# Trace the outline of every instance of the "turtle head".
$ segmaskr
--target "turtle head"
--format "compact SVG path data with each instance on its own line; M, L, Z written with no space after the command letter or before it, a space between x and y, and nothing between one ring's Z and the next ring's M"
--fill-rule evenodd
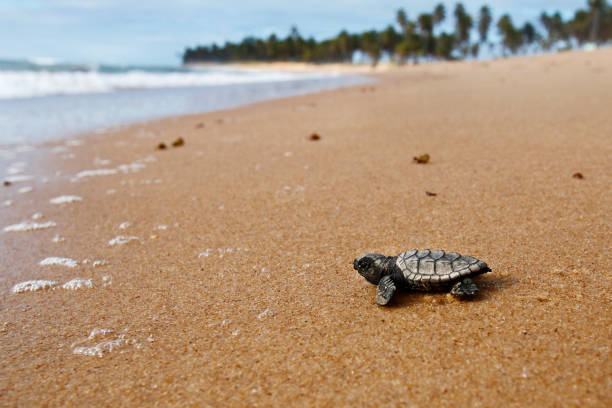
M355 259L353 263L354 269L370 283L377 285L382 277L385 275L386 269L385 261L387 257L380 254L366 254Z

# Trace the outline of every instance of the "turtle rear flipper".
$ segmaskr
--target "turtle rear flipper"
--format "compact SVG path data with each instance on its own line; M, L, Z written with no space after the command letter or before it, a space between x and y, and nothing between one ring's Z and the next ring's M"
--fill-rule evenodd
M450 293L454 296L461 297L468 296L472 296L476 294L478 290L478 286L469 278L465 278L452 286Z
M395 284L389 275L385 275L379 282L378 289L376 299L376 304L383 306L388 304L396 290Z

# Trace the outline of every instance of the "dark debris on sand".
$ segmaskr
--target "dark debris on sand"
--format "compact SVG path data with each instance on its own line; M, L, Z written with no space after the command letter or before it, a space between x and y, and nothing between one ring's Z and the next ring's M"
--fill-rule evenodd
M313 133L309 136L309 140L313 141L317 141L321 139L321 137L317 132Z
M584 177L582 173L578 172L577 172L573 174L572 177L578 179L584 179Z
M424 154L422 155L413 157L414 162L418 164L425 164L429 162L430 158L429 154Z
M184 139L181 137L179 137L171 143L171 146L174 147L179 147L184 145L185 143ZM163 142L161 142L157 145L156 149L159 150L165 150L167 149L167 145Z

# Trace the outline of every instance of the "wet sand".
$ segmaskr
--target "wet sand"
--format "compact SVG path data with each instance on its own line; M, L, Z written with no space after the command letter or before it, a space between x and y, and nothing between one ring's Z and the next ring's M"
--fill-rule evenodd
M3 152L10 173L35 177L1 188L0 228L23 222L56 224L40 230L0 233L0 406L600 406L612 406L610 259L612 196L612 50L496 61L422 65L379 75L379 83L268 102L233 110L168 119L80 137L80 142L47 143L33 151ZM375 306L375 289L352 269L352 259L368 251L394 255L411 248L447 249L484 259L494 271L476 279L482 291L471 301L458 301L444 293L402 293L389 308ZM13 285L30 280L52 280L56 287L13 294ZM424 165L414 164L411 157L428 152L432 161ZM167 150L155 150L159 142L166 142ZM185 145L170 147L179 136ZM321 140L308 140L315 131Z

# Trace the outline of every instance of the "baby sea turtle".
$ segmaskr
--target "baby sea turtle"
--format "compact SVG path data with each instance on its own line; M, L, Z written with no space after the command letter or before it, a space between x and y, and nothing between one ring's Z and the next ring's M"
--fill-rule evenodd
M411 250L394 257L389 257L379 254L366 254L354 260L353 266L367 281L378 286L376 301L377 305L387 305L391 299L397 287L421 291L449 289L453 296L464 297L473 295L479 290L471 277L491 271L485 262L470 256L461 255L455 252L450 252L425 249L427 250Z

